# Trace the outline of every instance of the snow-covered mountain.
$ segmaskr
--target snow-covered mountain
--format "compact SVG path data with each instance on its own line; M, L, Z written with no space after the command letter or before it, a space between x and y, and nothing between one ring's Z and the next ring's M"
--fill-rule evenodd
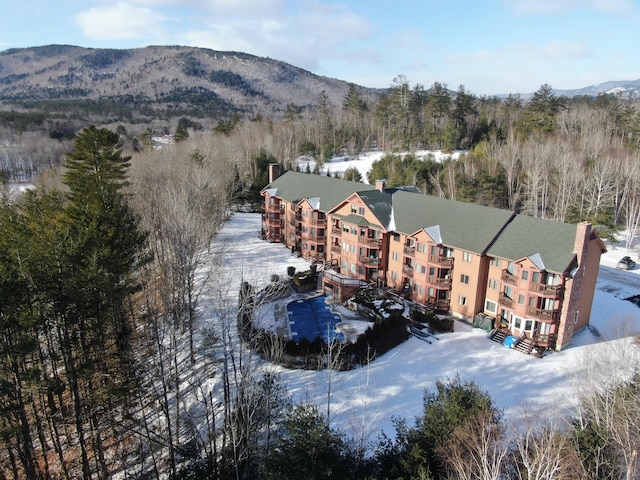
M554 92L559 95L565 95L569 97L580 96L596 96L600 94L613 94L624 97L640 97L640 79L636 80L626 81L610 81L578 89L570 90L560 90L554 89Z

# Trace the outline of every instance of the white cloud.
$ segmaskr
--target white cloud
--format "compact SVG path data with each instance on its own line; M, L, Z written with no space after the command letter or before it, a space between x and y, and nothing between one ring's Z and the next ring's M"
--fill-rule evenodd
M524 15L537 14L552 14L585 9L608 13L628 13L635 10L635 6L633 0L505 0L505 3L518 14Z
M550 42L544 45L524 45L516 47L520 54L534 60L549 61L581 59L591 57L593 54L592 50L585 44L577 42L565 42L557 41L555 42Z
M233 0L210 0L207 4L214 7L203 24L181 33L180 39L190 45L222 50L242 51L286 61L306 69L315 70L327 58L364 62L379 62L381 57L373 50L362 45L374 34L375 29L369 21L358 15L346 6L339 4L327 4L317 1L292 4L286 12L281 11L282 3L276 0L261 2L253 0L248 3L262 3L267 12L256 17L255 9L243 14ZM237 9L230 13L227 9ZM242 10L248 7L244 4Z
M86 36L94 40L114 40L146 38L159 36L163 29L162 25L166 18L162 15L149 8L134 6L128 3L121 2L111 6L97 6L76 15L76 21Z

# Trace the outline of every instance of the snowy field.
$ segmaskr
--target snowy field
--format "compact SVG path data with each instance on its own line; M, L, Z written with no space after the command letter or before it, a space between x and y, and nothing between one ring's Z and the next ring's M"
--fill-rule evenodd
M393 436L392 418L397 417L407 418L410 422L422 413L424 389L434 390L436 379L445 379L459 374L463 380L474 380L490 394L507 419L521 418L525 410L530 414L541 413L545 416L570 414L575 406L577 394L583 389L592 388L592 380L617 375L621 367L637 360L638 348L634 342L634 336L640 334L640 308L623 299L640 294L640 266L629 272L614 269L617 260L627 254L637 258L637 252L626 252L618 246L608 246L609 252L603 256L591 318L592 329L581 331L564 351L550 353L541 359L514 351L488 340L486 332L456 321L454 333L438 335L439 339L429 344L413 337L366 367L347 372L285 370L277 367L295 400L316 402L322 412L326 411L329 382L331 386L330 406L332 427L341 429L347 434L374 440L382 430ZM288 265L296 267L296 271L308 269L308 262L292 256L286 247L259 240L260 214L236 213L226 225L216 241L224 246L224 268L218 277L226 290L230 306L236 303L241 278L260 288L268 283L272 273L285 277ZM202 309L217 308L215 298L203 298ZM603 371L603 365L595 360L606 354L611 371Z
M380 151L372 151L353 156L338 156L333 158L329 161L324 163L320 169L321 175L333 176L337 173L342 174L349 168L354 167L361 173L363 183L368 183L367 175L374 161L378 160L388 153ZM456 160L463 151L455 151L448 153L437 150L435 151L419 150L415 152L416 158L423 160L430 156L436 161L441 162L448 158ZM295 161L300 171L304 172L308 170L313 171L317 163L311 158L301 157ZM403 153L397 155L406 155Z

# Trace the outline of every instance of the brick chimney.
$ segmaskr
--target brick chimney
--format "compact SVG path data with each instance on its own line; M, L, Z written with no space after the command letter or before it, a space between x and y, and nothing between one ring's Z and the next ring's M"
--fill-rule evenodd
M280 164L276 163L270 163L268 167L268 182L271 183L280 176Z
M589 244L593 228L591 223L583 222L577 225L573 251L576 255L577 267L565 281L565 289L560 322L558 329L556 350L559 350L571 341L575 333L588 325L594 288L595 284L585 288L585 275L588 263ZM589 290L591 300L585 306L582 297ZM597 270L594 275L597 277Z
M381 192L383 192L384 193L386 189L386 179L379 179L375 181L375 188Z

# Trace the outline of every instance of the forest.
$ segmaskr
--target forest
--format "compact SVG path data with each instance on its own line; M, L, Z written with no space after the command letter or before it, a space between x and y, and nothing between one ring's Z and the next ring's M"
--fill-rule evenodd
M640 444L639 369L629 358L632 376L608 376L615 380L581 398L575 416L559 426L541 418L521 419L526 428L514 437L491 398L469 378L441 379L433 391L425 391L422 417L396 420L396 435L365 443L353 432L333 430L321 405L293 404L277 373L263 367L234 334L241 305L228 303L228 292L241 284L220 286L218 306L211 312L219 329L199 331L201 295L216 281L216 266L223 265L225 253L210 246L233 208L259 208L259 192L267 184L267 164L277 162L290 169L298 154L313 155L320 163L341 152L354 157L364 150L380 149L387 153L373 168L367 179L386 178L389 185L414 184L427 194L485 204L564 222L593 221L603 235L626 228L630 245L640 222L639 102L607 95L594 98L558 98L546 84L530 98L478 98L461 87L456 93L437 83L427 89L399 77L375 103L365 102L354 87L336 107L321 93L313 110L290 105L283 119L223 117L215 130L193 129L197 122L185 120L174 145L153 149L147 131L135 134L128 124L111 128L88 126L61 138L37 136L37 131L22 132L22 142L32 134L32 148L0 159L3 182L0 228L0 479L86 478L257 479L283 478L494 479L631 479L640 476L637 451ZM421 149L464 150L458 161L418 161L413 153ZM207 369L214 387L179 381L195 369ZM8 189L9 180L32 178L36 187L17 197ZM195 402L204 414L196 426L191 411ZM16 134L11 123L3 126L7 143Z

